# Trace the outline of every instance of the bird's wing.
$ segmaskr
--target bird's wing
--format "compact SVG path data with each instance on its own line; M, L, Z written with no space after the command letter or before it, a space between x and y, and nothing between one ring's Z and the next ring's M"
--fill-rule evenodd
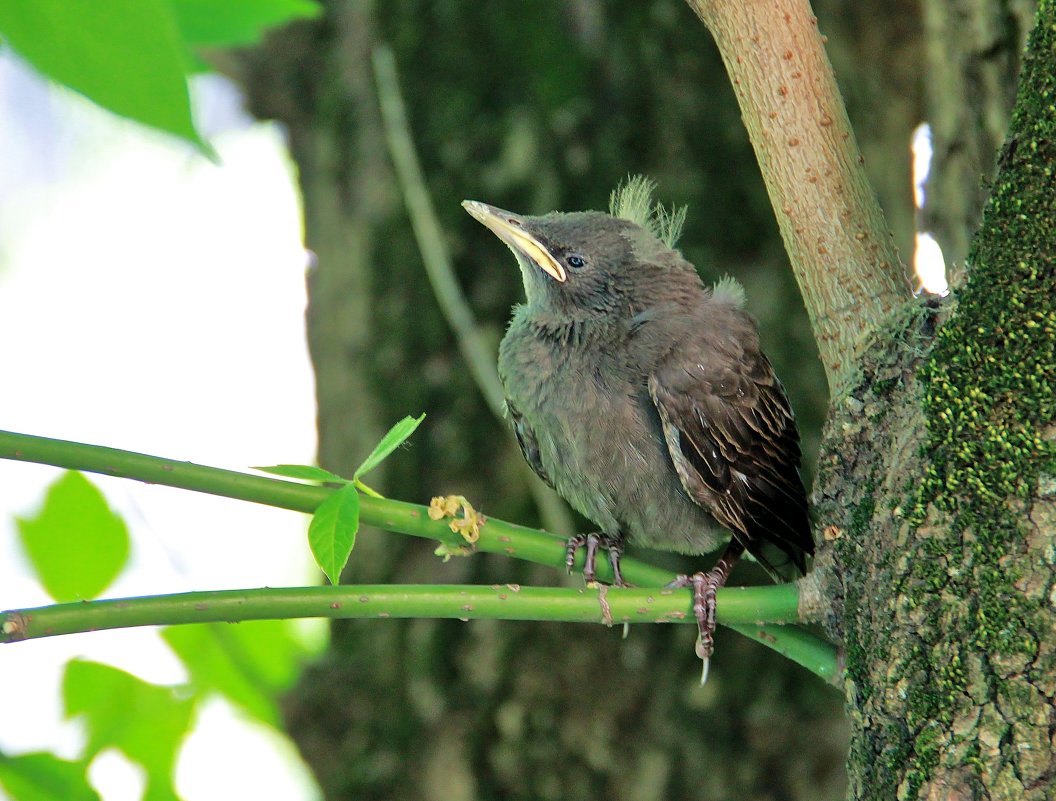
M553 489L554 485L543 467L535 434L521 414L507 399L506 404L508 416L512 422L515 434L521 451L525 459L537 475L549 486Z
M756 348L734 346L727 340L724 346L689 343L673 350L649 378L649 392L660 416L670 456L686 492L739 539L773 575L782 576L779 562L790 563L804 573L806 554L814 553L805 492L798 470L800 459L798 434L789 402L766 357Z

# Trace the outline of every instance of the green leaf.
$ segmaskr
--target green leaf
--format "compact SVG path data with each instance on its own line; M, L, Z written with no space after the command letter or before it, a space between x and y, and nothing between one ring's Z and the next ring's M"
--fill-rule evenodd
M99 801L99 794L89 785L86 772L87 762L72 762L60 759L51 753L38 752L11 757L0 754L0 784L13 801Z
M282 724L276 699L294 684L310 652L293 634L290 620L244 621L236 625L222 624L177 626L164 629L161 635L183 661L199 694L218 692L252 716L278 729Z
M16 522L23 546L42 584L51 597L60 602L91 599L99 595L113 580L127 563L130 547L127 527L122 518L110 509L103 494L81 473L69 470L48 488L41 511L33 518L17 518Z
M193 124L186 78L187 63L186 52L172 9L165 0L6 0L0 3L0 35L11 48L47 77L77 91L99 105L119 115L178 136L206 149Z
M176 19L185 41L189 44L199 46L217 46L248 45L258 43L266 29L279 26L295 19L318 17L321 12L320 6L310 0L219 0L170 0Z
M316 509L309 526L308 535L310 548L317 563L332 584L336 584L354 546L359 523L359 512L360 500L358 491L355 486L348 484L337 490Z
M348 484L349 480L317 466L307 465L279 464L281 465L255 467L251 469L289 478L326 483Z
M394 425L390 429L370 454L354 473L353 480L357 479L375 468L398 447L411 436L424 419L426 415L424 413L417 418L406 417Z
M190 727L194 706L194 698L179 698L174 688L151 684L109 665L75 659L67 664L63 685L63 696L67 717L84 717L87 731L86 762L103 750L114 746L131 760L143 766L148 776L144 798L176 798L173 782L173 773L179 748Z

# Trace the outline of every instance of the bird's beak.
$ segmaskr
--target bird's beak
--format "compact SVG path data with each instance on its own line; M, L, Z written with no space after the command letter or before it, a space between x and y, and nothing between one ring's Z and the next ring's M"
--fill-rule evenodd
M524 222L520 216L478 201L466 200L461 203L468 213L488 228L513 250L516 254L520 254L536 265L556 281L564 283L568 277L563 266L539 240L524 230Z

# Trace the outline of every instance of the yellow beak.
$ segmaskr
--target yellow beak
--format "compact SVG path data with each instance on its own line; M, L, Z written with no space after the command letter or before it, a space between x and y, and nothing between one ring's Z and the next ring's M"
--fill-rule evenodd
M490 230L515 252L524 256L558 282L566 282L567 275L563 265L551 255L545 246L523 228L524 224L520 216L478 201L466 200L461 204L466 211Z

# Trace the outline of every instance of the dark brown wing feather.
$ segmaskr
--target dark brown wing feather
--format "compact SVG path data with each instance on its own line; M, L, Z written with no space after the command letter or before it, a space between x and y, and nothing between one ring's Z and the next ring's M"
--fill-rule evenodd
M508 415L511 420L520 449L525 459L537 475L548 485L553 489L554 485L543 467L535 434L528 425L524 418L507 399L506 406Z
M806 497L798 470L801 456L796 426L790 404L768 361L757 349L725 354L704 346L679 348L649 378L649 391L660 415L669 452L686 492L732 533L776 577L788 577L781 568L790 562L800 573L805 572L805 556L814 553Z

